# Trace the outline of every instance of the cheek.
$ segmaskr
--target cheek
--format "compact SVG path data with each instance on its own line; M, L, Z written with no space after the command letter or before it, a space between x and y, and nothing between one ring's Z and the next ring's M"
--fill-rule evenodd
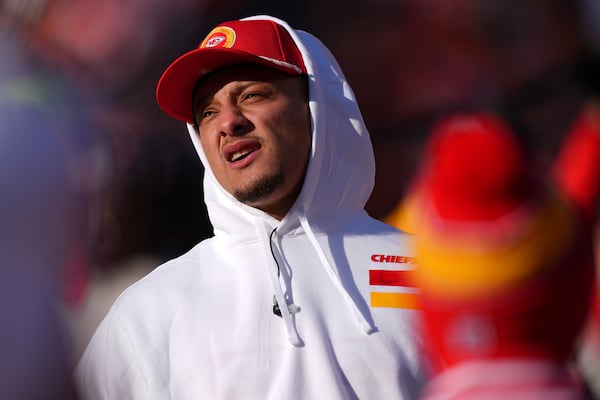
M219 157L219 145L218 140L210 137L210 135L199 135L200 139L200 143L203 151L208 162L210 167L214 170L217 165L217 161Z
M310 113L307 105L303 103L295 105L291 105L277 113L273 114L273 120L276 121L278 127L288 133L291 138L298 143L305 143L311 141L311 130Z
M288 121L286 128L283 146L285 147L283 154L289 165L293 165L294 168L303 168L308 160L311 146L311 138L310 125L306 123L305 119L296 118Z
M308 159L308 153L310 152L312 137L310 118L307 106L304 111L295 111L293 117L291 118L293 127L290 133L292 143L296 147L296 151L305 154ZM302 108L297 109L302 110Z

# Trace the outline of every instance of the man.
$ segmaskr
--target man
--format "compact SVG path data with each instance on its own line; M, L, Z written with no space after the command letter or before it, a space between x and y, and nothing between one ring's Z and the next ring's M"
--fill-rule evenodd
M587 399L579 372L574 368L573 362L588 315L594 280L593 236L591 226L591 205L596 202L597 158L600 142L593 126L596 116L586 114L570 133L554 173L541 169L539 161L522 142L510 124L497 113L483 110L463 112L441 118L434 126L407 204L408 214L413 216L414 248L420 264L415 279L419 288L425 340L435 366L433 377L421 399Z
M415 399L423 386L424 368L413 301L414 291L404 279L414 266L405 235L365 214L364 207L374 183L374 160L369 136L352 92L335 59L318 39L304 32L293 30L284 22L266 15L221 24L210 32L199 48L185 54L168 67L157 86L157 101L165 112L187 124L191 137L205 168L204 194L215 235L183 255L163 265L122 293L96 332L82 358L77 374L86 399Z

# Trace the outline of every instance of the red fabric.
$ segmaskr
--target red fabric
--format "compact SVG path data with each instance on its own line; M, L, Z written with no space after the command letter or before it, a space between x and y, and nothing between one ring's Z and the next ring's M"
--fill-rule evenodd
M502 360L520 358L536 358L564 364L572 354L574 344L588 316L594 278L593 244L590 224L577 216L579 210L573 208L574 245L550 265L540 265L540 271L545 271L500 293L494 293L484 297L454 299L440 298L421 287L420 305L423 312L425 336L434 362L439 361L438 368L444 370L469 360ZM534 189L547 196L553 195L545 188L552 177L542 172L502 119L492 114L477 113L457 115L442 121L434 128L420 183L424 196L435 204L436 217L449 222L480 222L489 228L497 225L499 219L528 200ZM568 190L569 195L578 199L577 205L588 204L598 195L596 182L599 170L600 142L588 120L575 126L558 167L562 181L558 190ZM484 243L489 237L482 236L480 240ZM414 240L419 241L418 229Z
M412 275L415 273L411 270L406 271L396 270L369 270L369 281L370 285L393 286L413 286L413 279Z
M214 28L203 41L198 48L186 53L178 58L165 70L158 83L156 91L157 102L164 112L176 119L189 123L193 123L192 102L193 91L196 84L201 78L211 72L229 65L247 63L263 65L286 73L298 75L307 71L301 54L288 32L280 25L270 20L246 20L225 22Z
M569 131L558 156L554 167L558 182L562 186L564 193L570 197L580 208L589 219L596 219L595 211L600 193L600 110L589 107L584 109L576 119Z
M434 360L438 360L438 368L443 369L467 360L478 359L501 359L527 357L534 357L564 362L572 355L574 343L587 318L592 289L594 269L590 242L583 236L578 240L582 245L559 261L554 273L541 276L536 280L513 288L501 294L481 300L466 300L459 302L437 299L423 292L420 297L420 306L423 311L424 326L429 350Z
M481 113L459 115L440 121L432 132L433 138L428 157L431 163L429 167L428 189L437 211L442 218L450 220L490 220L506 214L524 201L533 187L529 170L527 157L507 125L494 115Z

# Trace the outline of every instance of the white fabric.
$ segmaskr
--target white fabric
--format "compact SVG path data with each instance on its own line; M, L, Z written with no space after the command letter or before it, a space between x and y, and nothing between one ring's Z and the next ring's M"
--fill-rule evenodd
M312 124L312 150L303 189L296 203L281 222L236 200L216 182L193 130L190 136L206 169L204 181L205 198L215 235L180 257L166 263L126 290L117 300L95 334L83 356L76 372L85 400L106 399L278 399L415 399L425 383L417 312L396 308L370 308L370 292L381 288L369 286L369 269L407 269L410 265L374 263L371 254L410 255L406 235L369 217L363 209L374 184L374 160L370 139L353 94L335 59L318 39L304 32L292 30L285 22L263 16L253 18L273 19L287 28L303 54L308 73ZM272 313L273 294L281 307L282 319Z

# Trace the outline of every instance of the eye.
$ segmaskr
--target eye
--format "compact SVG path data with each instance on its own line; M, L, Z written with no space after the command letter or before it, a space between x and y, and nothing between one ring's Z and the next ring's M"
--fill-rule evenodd
M273 90L270 85L262 82L258 82L248 86L245 90L241 92L239 98L239 102L244 102L248 101L253 102L271 98L273 95Z
M261 93L257 92L249 92L243 94L241 100L243 101L263 96Z
M207 109L202 111L197 114L198 122L200 122L212 116L215 112L216 111L209 109Z
M200 114L200 118L203 119L210 117L214 112L210 110L205 110Z

